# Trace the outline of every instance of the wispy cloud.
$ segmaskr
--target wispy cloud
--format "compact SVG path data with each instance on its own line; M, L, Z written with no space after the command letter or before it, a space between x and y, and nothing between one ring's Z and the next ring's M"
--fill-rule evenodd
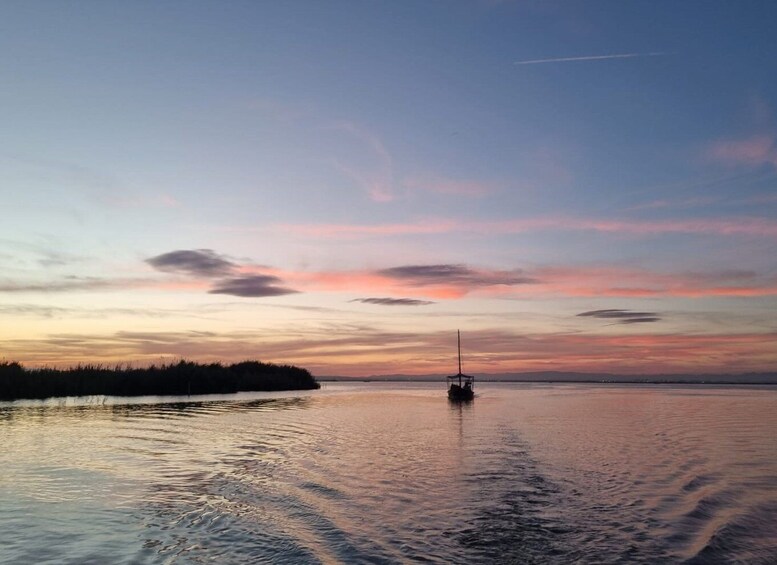
M113 208L169 208L178 207L182 204L172 195L161 191L141 190L131 185L111 172L96 169L76 163L38 157L39 156L2 156L12 167L20 169L26 175L31 175L60 190L65 189L84 196L98 205Z
M681 209L702 207L706 207L718 203L723 199L719 196L708 196L704 197L696 197L677 199L661 199L630 206L627 210L632 211L658 209Z
M164 261L164 267L176 275L183 273L187 277L157 278L105 278L69 276L51 280L0 280L0 294L94 292L151 289L170 292L203 292L249 298L281 296L301 292L329 292L368 295L360 302L388 305L420 305L416 300L460 299L472 293L499 298L574 297L646 298L651 297L753 297L777 295L777 277L769 272L759 273L750 271L660 272L614 265L565 266L561 265L535 266L528 268L499 269L455 263L415 264L365 270L293 270L225 261L226 266L221 263L223 257L215 252L202 255L171 255L177 258Z
M761 194L752 196L747 198L742 201L748 204L772 204L777 203L777 194L773 193L774 194Z
M384 224L279 224L275 229L307 236L351 239L363 237L376 237L444 234L457 232L482 234L486 235L522 233L547 230L554 231L587 231L607 233L639 235L688 234L735 236L777 237L777 220L765 217L747 216L708 218L692 218L664 220L612 219L562 216L490 221L480 221L431 218L412 223Z
M143 209L150 208L164 208L168 209L181 207L182 203L178 199L171 195L166 193L146 193L128 194L117 191L100 195L99 200L100 203L110 207L126 209L131 208Z
M482 197L499 189L498 183L462 178L452 178L436 174L425 173L406 176L402 178L395 174L394 160L387 146L379 136L361 126L351 122L339 122L324 129L343 133L359 144L346 154L332 160L335 167L365 192L374 202L385 203L393 201L403 196L403 188L409 192L420 190L439 194L472 197ZM547 163L542 166L552 164L558 168L554 163Z
M86 263L91 258L81 255L77 255L63 249L61 241L57 241L53 238L48 238L47 243L37 243L6 239L0 239L0 244L5 252L0 254L0 259L9 260L18 265L35 264L47 268L54 268Z
M205 316L195 314L193 310L164 309L154 308L92 308L61 307L35 304L0 305L0 314L9 316L42 318L49 319L55 318L80 319L102 319L113 318L117 316L124 317L155 318L168 318L172 317L179 318L183 317L200 318Z
M543 267L535 269L531 274L542 280L542 284L535 287L520 287L514 290L526 295L551 295L571 297L612 297L627 298L674 297L700 298L709 297L748 297L777 295L777 279L773 276L741 271L663 273L640 269L606 266L592 267Z
M295 233L304 236L318 237L347 238L418 235L429 235L449 233L457 228L455 220L435 219L414 223L368 224L281 224L274 227L279 231Z
M448 178L432 175L422 175L405 178L403 183L407 188L415 190L421 190L446 195L474 197L483 197L498 190L499 186L498 183L477 181L473 180Z
M87 277L66 277L62 279L46 281L28 281L16 282L12 281L0 282L0 293L23 293L34 292L53 293L87 291L112 289L136 287L147 285L150 281L135 279L106 279Z
M727 165L733 165L758 166L768 164L777 168L777 146L774 135L761 134L741 139L719 140L708 147L706 153L709 158Z
M617 309L601 309L599 310L588 311L577 314L578 317L589 317L608 320L616 320L617 323L624 324L651 323L662 320L655 312L638 312L629 310Z
M614 265L536 266L530 268L498 269L460 264L430 264L426 265L405 265L372 270L309 270L297 271L263 268L263 273L276 275L292 287L307 292L377 293L400 298L442 300L460 299L470 294L504 298L576 297L646 298L657 297L749 297L777 295L777 278L772 274L747 271L663 272Z
M640 58L649 57L664 56L670 54L665 52L648 52L646 53L627 53L600 55L565 57L547 58L515 61L514 65L530 65L554 63L574 62L595 61L618 59Z
M352 302L358 302L368 304L391 306L418 306L434 304L433 301L415 299L405 298L359 298L349 301Z
M738 235L776 237L777 233L777 221L769 218L749 217L738 217L734 218L711 218L645 221L633 220L623 220L560 218L558 228L563 229L642 235L681 234L705 234L729 236ZM509 222L505 227L509 229Z
M378 136L351 122L341 122L328 129L344 132L359 142L360 146L368 149L368 153L362 163L356 163L351 159L347 162L336 160L334 165L365 190L373 201L382 203L394 200L395 194L393 164L393 158L384 144Z
M451 369L451 351L455 351L455 332L394 332L363 325L343 324L309 325L286 332L279 330L269 338L266 331L203 332L125 331L109 333L56 333L36 339L12 339L3 341L3 352L10 358L31 364L72 364L89 360L95 362L159 362L160 357L205 360L236 361L251 357L261 350L263 361L300 364L318 375L360 375L398 373L444 373ZM464 362L468 370L476 373L511 371L561 370L628 373L699 372L739 372L773 370L776 356L774 345L777 336L774 332L714 333L698 335L638 333L619 334L545 333L524 334L514 330L494 328L467 332Z

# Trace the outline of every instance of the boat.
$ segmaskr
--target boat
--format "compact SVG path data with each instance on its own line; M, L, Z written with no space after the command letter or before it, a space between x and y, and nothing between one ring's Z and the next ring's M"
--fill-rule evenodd
M448 388L448 398L452 401L468 401L474 399L474 376L466 375L462 373L461 366L461 348L460 331L457 330L458 354L458 374L446 377Z

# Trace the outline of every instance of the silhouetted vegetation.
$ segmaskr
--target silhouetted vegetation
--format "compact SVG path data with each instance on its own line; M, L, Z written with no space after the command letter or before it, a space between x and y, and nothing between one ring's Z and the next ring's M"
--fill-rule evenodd
M80 365L66 369L44 368L27 369L17 362L0 362L0 400L37 399L52 397L102 395L125 396L218 394L245 391L270 391L316 389L320 386L308 370L292 366L249 361L226 365L219 363L203 364L181 360L176 363L157 365L141 368L125 366Z

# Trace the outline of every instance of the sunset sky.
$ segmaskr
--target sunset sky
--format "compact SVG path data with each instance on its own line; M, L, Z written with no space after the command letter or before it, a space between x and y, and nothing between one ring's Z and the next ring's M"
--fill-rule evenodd
M368 2L20 1L0 3L0 357L34 366L192 359L230 361L249 358L302 365L318 375L455 373L456 329L462 330L465 371L473 374L544 370L635 373L777 371L777 5L776 1L460 1Z

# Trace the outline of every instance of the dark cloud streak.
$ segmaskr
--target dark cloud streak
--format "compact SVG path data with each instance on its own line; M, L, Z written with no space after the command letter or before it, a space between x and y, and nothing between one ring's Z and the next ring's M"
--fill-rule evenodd
M370 298L359 298L349 301L352 302L359 302L367 304L394 306L418 306L434 304L434 302L432 301L404 298L382 298L372 297Z
M198 249L194 250L176 250L146 259L146 263L161 271L168 272L180 272L191 275L206 277L217 277L229 275L233 272L237 265L210 249Z
M266 275L249 275L245 276L228 278L216 283L213 288L208 291L211 294L224 294L242 297L267 297L278 296L297 293L298 291L276 285L282 281L277 277Z
M660 321L662 319L659 317L639 317L637 318L631 318L623 319L618 323L624 324L647 323Z
M235 276L237 271L241 266L210 249L196 249L194 250L176 250L146 259L147 263L160 271L184 274L212 279L216 279L208 293L213 294L224 294L233 296L250 298L280 296L299 292L279 285L282 281L276 276L257 274Z
M661 320L657 313L651 312L638 312L621 309L603 309L599 310L588 311L577 314L578 317L591 317L599 319L614 320L618 323L623 324L631 324L656 322Z
M481 271L473 269L461 264L438 264L434 265L408 265L379 270L378 274L391 278L407 281L414 285L421 286L439 284L457 284L473 286L536 284L538 280L530 277L522 276L520 270L506 271Z

